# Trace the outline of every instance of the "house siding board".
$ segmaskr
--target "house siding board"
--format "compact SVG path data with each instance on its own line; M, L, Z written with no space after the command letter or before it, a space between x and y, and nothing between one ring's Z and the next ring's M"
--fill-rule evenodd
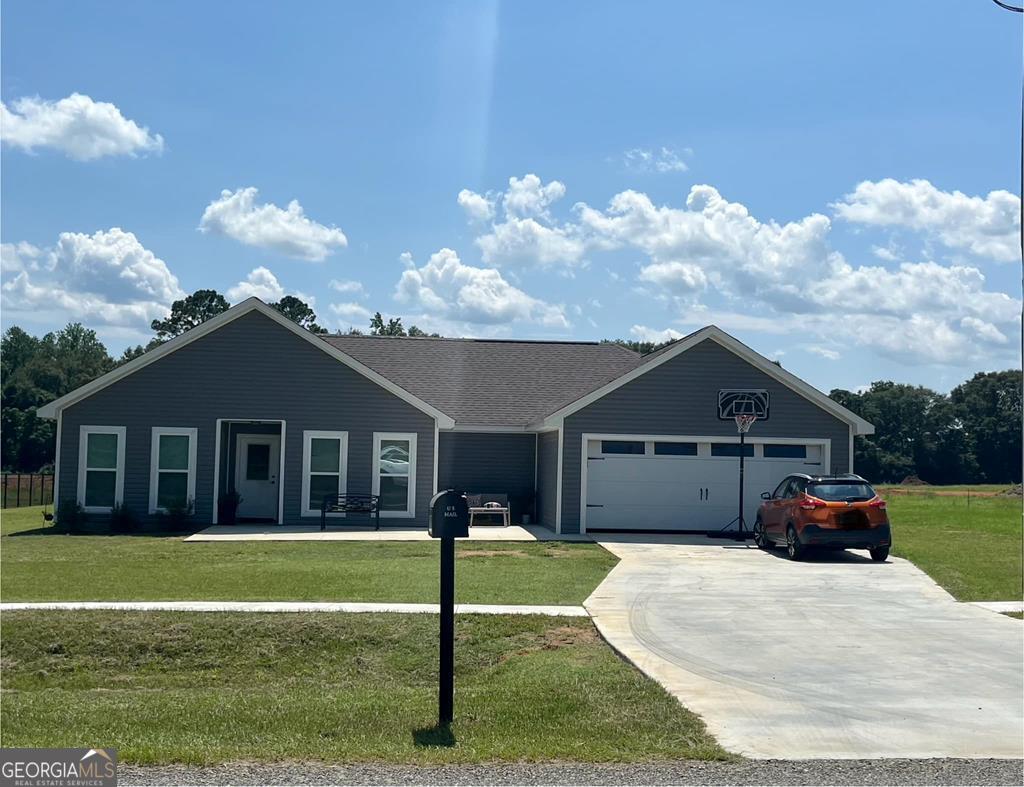
M285 419L284 520L293 523L312 520L300 518L303 430L332 430L349 432L348 490L371 491L373 432L415 432L417 436L416 518L384 520L384 524L425 526L433 482L434 419L259 313L251 312L65 409L62 418L59 499L74 499L77 492L79 428L82 424L127 426L125 462L125 503L141 520L148 520L151 426L197 427L198 431L196 502L196 522L210 522L214 504L213 485L216 419Z
M736 436L735 424L717 419L717 391L722 388L763 388L770 392L770 419L755 425L752 430L757 436L830 439L831 472L847 472L849 467L849 425L819 407L712 340L706 340L565 418L564 422L562 522L562 532L579 533L582 435L587 433L652 434L717 436Z
M556 525L557 502L558 440L558 431L541 432L537 437L538 464L537 469L537 506L541 524L553 529Z
M507 434L442 432L439 437L439 489L453 488L470 493L503 493L509 496L512 519L519 522L523 513L532 513L535 466L535 435L531 433Z

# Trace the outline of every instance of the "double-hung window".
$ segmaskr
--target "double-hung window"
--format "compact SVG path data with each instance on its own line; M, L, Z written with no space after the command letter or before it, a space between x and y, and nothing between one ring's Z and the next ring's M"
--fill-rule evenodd
M88 513L107 512L123 501L125 444L126 428L122 426L80 426L77 500Z
M319 516L324 497L342 494L347 491L348 432L326 431L304 431L303 435L302 516ZM333 517L343 517L344 513L327 514Z
M181 427L152 427L150 491L149 513L165 512L172 508L188 509L195 501L196 471L197 429Z
M380 516L385 517L415 517L416 453L416 433L374 433L373 449L372 492L379 496Z

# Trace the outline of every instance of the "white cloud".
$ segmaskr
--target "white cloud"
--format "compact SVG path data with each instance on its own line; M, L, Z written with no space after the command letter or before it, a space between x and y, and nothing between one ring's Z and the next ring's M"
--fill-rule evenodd
M707 285L707 277L702 268L696 264L674 261L653 263L641 269L640 280L660 285L674 294L679 295L691 294L704 290Z
M647 195L630 190L613 196L606 211L578 205L580 232L588 248L640 250L648 257L638 277L657 296L671 296L685 315L679 322L715 322L727 328L785 333L799 331L828 340L838 338L869 347L906 363L966 363L980 355L1008 357L1005 337L1019 331L1020 302L1005 293L988 289L980 268L964 265L945 265L932 261L885 266L854 266L830 246L831 222L819 213L783 225L757 219L741 204L727 201L712 186L700 185L692 187L684 209L654 205ZM735 310L743 319L731 319L728 313L710 314L697 300L706 290L744 308ZM970 234L966 223L960 231Z
M662 146L656 149L636 148L626 151L623 155L623 162L628 170L641 173L657 173L662 174L684 172L689 169L688 165L684 162L677 152L667 147Z
M630 333L639 340L648 342L661 343L677 340L685 335L672 329L666 329L660 330L641 325L633 325L630 330Z
M337 292L344 294L355 294L365 298L368 295L362 283L354 280L345 280L331 279L328 284L329 288Z
M810 345L805 348L807 352L818 356L828 360L837 360L841 358L841 354L836 350L818 345Z
M550 265L556 263L575 263L580 261L584 252L584 245L582 241L563 228L547 226L532 218L509 217L506 221L493 225L492 232L476 238L476 243L481 252L481 258L485 263L496 265L514 263Z
M288 291L280 283L277 277L267 268L262 265L250 271L244 281L239 282L226 292L227 299L233 303L238 303L250 297L257 297L266 303L277 302L287 295L297 297L311 307L315 307L315 297L296 291Z
M68 97L55 101L47 101L37 97L25 97L15 100L9 108L0 101L0 125L3 143L30 152L38 148L53 148L73 159L87 161L107 156L128 155L151 152L161 153L164 146L163 138L123 116L118 107L111 103L95 101L87 95L73 93Z
M482 222L490 221L494 217L495 209L494 201L488 196L482 195L467 189L463 189L459 193L457 199L459 206L463 208L469 218L475 221Z
M267 303L280 300L286 293L276 277L268 268L260 266L254 269L249 273L244 281L238 283L227 291L226 295L229 301L236 303L251 297L256 297Z
M2 244L3 271L2 298L4 311L23 319L35 321L46 319L61 322L71 319L87 322L91 327L108 326L125 328L138 332L148 332L150 321L168 314L171 302L184 296L178 281L164 262L143 246L133 233L116 228L88 235L79 233L61 233L54 247L42 249L27 243Z
M927 180L919 179L908 182L901 182L888 178L877 182L865 181L833 206L837 216L852 222L871 225L900 227L928 233L950 248L965 250L979 256L1010 262L1020 260L1019 236L1021 203L1019 197L1005 190L994 190L985 197L966 195L959 191L947 192L939 190Z
M369 321L372 315L370 311L359 303L353 302L343 303L331 304L329 308L333 314L337 316L344 325L341 327L351 327L359 323L360 327L364 327Z
M396 289L396 300L422 309L439 318L470 323L495 324L515 322L534 323L553 328L567 328L569 324L561 307L534 298L510 284L495 269L479 268L463 264L453 250L445 248L438 251L421 267L413 267L404 271Z
M545 185L536 174L527 174L522 178L510 177L507 191L494 195L484 196L464 190L459 194L459 202L473 219L491 221L490 230L477 237L475 242L480 250L483 262L490 265L517 264L532 264L549 265L557 263L575 264L581 261L586 247L573 224L561 225L552 219L549 207L566 194L565 185L558 181L551 181ZM496 220L499 203L501 210L501 220Z
M557 180L544 184L536 174L528 174L521 179L510 177L508 187L502 198L502 205L506 215L518 217L547 217L550 205L562 198L566 192L565 186Z
M297 200L292 200L284 210L271 203L256 204L257 188L249 187L234 191L222 190L220 198L209 204L205 210L199 226L200 231L228 236L246 245L268 249L293 257L313 261L321 261L338 249L347 246L347 238L339 228L322 225L308 218Z

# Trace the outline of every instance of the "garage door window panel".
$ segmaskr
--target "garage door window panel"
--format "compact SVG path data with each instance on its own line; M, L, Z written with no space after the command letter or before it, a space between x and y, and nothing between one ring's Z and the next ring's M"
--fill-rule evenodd
M714 457L732 457L739 458L741 450L741 445L737 443L713 443L711 446L711 455ZM749 443L742 446L743 450L743 455L748 458L754 457L754 445Z
M779 444L765 444L763 447L763 454L764 458L779 458L802 459L807 458L807 445Z
M628 441L606 440L601 442L601 450L603 454L625 455L644 455L646 452L646 445L644 441Z
M658 456L698 456L698 444L691 442L654 442L654 454Z

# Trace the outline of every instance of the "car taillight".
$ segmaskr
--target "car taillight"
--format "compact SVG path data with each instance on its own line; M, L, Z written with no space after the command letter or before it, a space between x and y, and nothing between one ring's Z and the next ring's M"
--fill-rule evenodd
M878 498L869 503L869 507L875 508L881 510L886 510L886 501L882 499Z
M808 496L807 496L800 502L799 507L803 510L814 510L818 508L825 507L827 504L822 500Z

